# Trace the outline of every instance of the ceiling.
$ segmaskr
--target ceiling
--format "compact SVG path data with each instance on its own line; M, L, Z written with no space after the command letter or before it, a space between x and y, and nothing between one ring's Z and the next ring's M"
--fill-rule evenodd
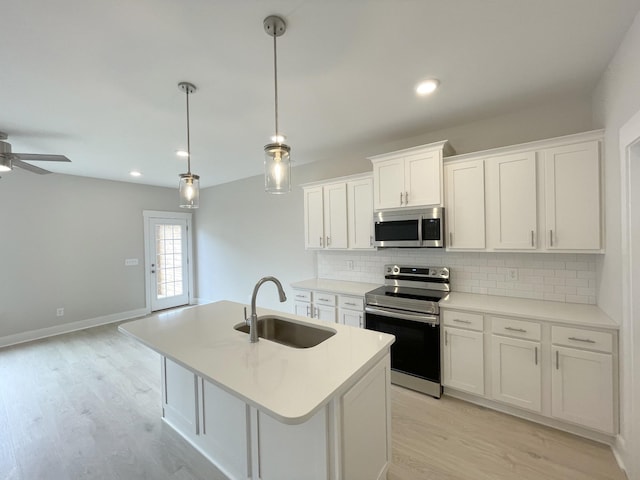
M283 1L261 0L2 0L0 42L0 130L8 133L14 152L65 154L72 164L37 164L60 173L164 186L177 186L178 174L186 171L186 161L175 156L176 150L186 147L186 97L176 84L188 80L199 88L190 99L192 170L206 187L262 173L263 147L274 133L273 42L263 29L263 18L274 13L286 18L288 31L277 40L281 130L286 134L295 164L332 159L337 152L359 151L381 140L400 139L567 95L590 94L640 8L639 0L295 0ZM418 98L413 91L417 81L431 76L441 79L441 88L430 97ZM136 168L144 174L135 180L128 174Z

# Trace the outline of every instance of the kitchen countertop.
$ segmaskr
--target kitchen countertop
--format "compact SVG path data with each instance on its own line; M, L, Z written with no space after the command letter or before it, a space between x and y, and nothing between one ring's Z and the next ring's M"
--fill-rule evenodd
M578 304L488 295L452 292L438 303L442 309L452 309L500 315L520 317L530 319L568 324L578 326L604 328L618 331L619 325L595 305Z
M315 278L312 279L301 281L290 284L292 288L296 289L315 290L337 294L353 295L358 296L364 296L364 294L379 287L381 284L355 282L347 281L341 281Z
M315 347L304 349L293 348L263 339L256 343L249 343L248 335L232 328L244 319L243 304L227 301L222 301L175 311L164 312L120 325L119 330L210 381L281 422L289 424L303 423L317 412L334 396L352 383L384 357L394 340L392 335L319 321L277 311L257 308L258 315L272 314L335 330L336 334Z

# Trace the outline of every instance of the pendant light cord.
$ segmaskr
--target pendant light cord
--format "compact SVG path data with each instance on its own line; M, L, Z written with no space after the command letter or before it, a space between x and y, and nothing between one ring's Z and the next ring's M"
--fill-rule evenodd
M186 92L186 101L187 123L187 146L188 174L191 175L190 166L190 124L189 117L190 119L189 108L189 92L190 88L188 85L185 90Z
M274 29L273 35L274 57L274 78L275 100L275 134L277 143L282 143L278 140L279 136L278 113L278 94L277 57L276 38L275 26Z

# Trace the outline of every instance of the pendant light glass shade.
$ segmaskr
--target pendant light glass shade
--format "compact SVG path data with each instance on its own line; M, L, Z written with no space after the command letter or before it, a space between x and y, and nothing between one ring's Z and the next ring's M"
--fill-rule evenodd
M273 15L264 19L263 25L266 33L273 38L274 62L274 81L275 103L275 135L272 137L275 143L270 143L264 147L265 157L264 161L265 171L265 190L267 193L278 194L288 193L291 189L291 169L290 154L291 148L287 145L283 143L284 137L279 130L278 117L278 91L277 58L276 38L284 34L286 30L286 22L280 17Z
M291 170L290 155L290 147L284 144L275 143L266 145L264 149L265 153L265 158L264 162L265 168L265 191L269 193L276 194L288 193L290 190L290 174Z
M180 89L186 93L187 132L187 147L186 154L188 166L188 173L179 174L179 207L194 209L199 207L199 176L191 173L190 166L190 158L191 154L190 146L189 95L196 91L196 86L188 82L182 82L178 84Z
M199 208L199 176L194 174L187 173L185 174L180 174L179 190L180 208Z
M0 172L7 172L12 170L12 163L10 158L6 158L0 157Z

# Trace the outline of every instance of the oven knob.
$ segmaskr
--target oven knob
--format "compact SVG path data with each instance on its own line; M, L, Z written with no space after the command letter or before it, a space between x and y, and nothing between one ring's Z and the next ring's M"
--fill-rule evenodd
M396 274L400 273L399 272L399 268L398 267L394 267L393 269L393 273Z

